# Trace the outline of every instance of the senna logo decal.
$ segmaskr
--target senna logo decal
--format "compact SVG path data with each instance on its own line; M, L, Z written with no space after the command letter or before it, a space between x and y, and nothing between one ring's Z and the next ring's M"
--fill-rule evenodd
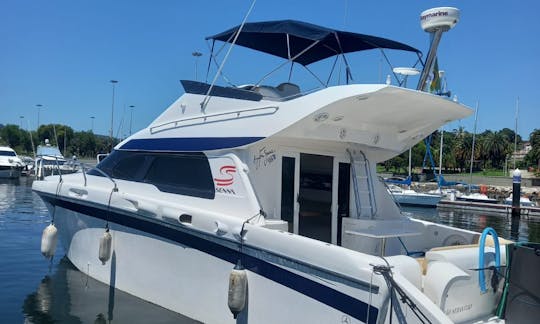
M216 185L221 187L228 186L232 185L234 182L234 173L236 173L236 166L232 165L225 165L220 168L220 174L221 174L220 178L214 178Z

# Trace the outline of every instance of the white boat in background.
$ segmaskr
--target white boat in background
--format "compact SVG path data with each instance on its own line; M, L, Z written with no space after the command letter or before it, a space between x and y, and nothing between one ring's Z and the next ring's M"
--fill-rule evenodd
M461 193L463 194L456 195L456 199L459 201L477 202L484 203L488 203L495 204L499 203L498 199L490 198L485 194L481 193L469 193L465 194Z
M185 93L148 126L117 145L110 155L89 172L49 177L33 182L33 190L46 202L55 224L44 231L42 253L52 255L56 228L69 260L84 274L145 300L205 323L399 323L499 322L494 313L502 291L502 280L490 276L483 268L505 266L505 251L492 229L483 234L413 219L402 215L382 183L376 180L376 163L397 155L445 123L471 115L470 108L438 96L386 84L345 84L304 91L289 78L275 87L258 83L241 87L226 87L194 81L182 81ZM287 20L244 24L208 38L213 50L216 41L233 43L286 59L289 64L301 67L334 56L343 58L350 76L346 53L372 49L392 49L420 54L415 48L391 40L336 30L296 21ZM434 27L447 30L459 20L456 8L438 8L422 13L422 23L427 31ZM485 247L487 233L494 236L495 247ZM421 251L425 256L418 260L408 251ZM480 246L453 246L480 242Z
M23 163L14 150L9 147L5 146L0 146L0 179L15 179L19 178L21 174L21 170L23 169Z
M406 205L428 207L436 207L439 202L442 198L442 194L430 193L423 193L410 189L405 189L395 185L388 185L388 189L389 193L393 196L394 200L400 205Z
M536 203L532 201L529 198L522 196L520 198L520 206L532 207L536 207L537 205ZM512 205L513 201L513 194L510 194L510 196L506 198L505 197L504 204L508 205Z
M20 156L21 162L22 160L23 168L21 174L21 176L29 176L32 171L35 162L33 158L29 156Z
M75 173L79 170L79 164L76 159L76 156L68 160L63 156L59 148L50 144L49 140L45 138L44 145L37 146L36 154L36 158L34 161L34 165L31 171L36 178L41 178L52 175Z

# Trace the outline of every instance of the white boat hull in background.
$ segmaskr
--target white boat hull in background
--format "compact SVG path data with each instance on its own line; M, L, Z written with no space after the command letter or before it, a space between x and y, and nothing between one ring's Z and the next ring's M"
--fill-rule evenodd
M439 202L442 198L442 194L432 193L427 193L417 192L413 190L409 189L404 189L398 186L392 184L389 185L387 190L392 196L395 202L401 205L419 206L426 207L436 207Z
M421 206L428 207L436 207L442 197L441 195L427 194L422 194L418 193L414 195L400 194L396 194L392 193L393 197L394 197L395 201L401 205Z

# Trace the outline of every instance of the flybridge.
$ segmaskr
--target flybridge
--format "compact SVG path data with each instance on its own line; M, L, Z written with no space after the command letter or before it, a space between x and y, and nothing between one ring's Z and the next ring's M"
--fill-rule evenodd
M235 44L277 56L303 65L307 65L336 55L372 49L394 49L420 53L419 50L403 43L384 38L368 35L341 31L304 22L292 20L273 21L250 23L246 23L241 30L239 25L226 31L206 38L209 39L232 43L235 35L240 32Z
M255 22L237 26L218 34L205 38L210 41L211 52L210 60L215 61L222 48L216 48L216 41L237 45L282 58L287 60L261 78L255 85L260 85L265 79L278 70L288 64L300 64L318 80L323 87L327 87L336 65L337 60L341 58L345 66L346 80L347 85L352 78L351 70L345 54L374 49L388 49L412 52L417 54L420 63L422 54L418 49L403 43L380 37L343 31L294 20L280 20L276 21ZM307 66L331 57L335 57L336 61L326 82L321 80L309 70ZM289 74L289 81L293 70L291 67Z

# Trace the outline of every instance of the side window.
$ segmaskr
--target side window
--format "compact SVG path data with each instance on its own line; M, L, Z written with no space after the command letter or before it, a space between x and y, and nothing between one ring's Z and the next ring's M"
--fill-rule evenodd
M110 154L97 165L96 168L98 168L102 171L110 176L112 176L114 166L124 157L127 152L115 151L114 151ZM87 173L91 175L102 176L104 175L92 169Z
M133 154L126 157L118 161L118 162L112 169L112 177L118 179L138 181L142 176L142 171L146 168L144 168L147 157L142 154Z
M97 165L98 168L113 178L134 181L140 181L148 168L148 163L152 160L152 155L146 153L123 151L115 151L110 154ZM100 176L104 175L94 170L90 170L88 174Z
M0 151L0 156L16 156L15 152L7 151Z
M194 154L165 154L155 156L151 165L145 176L143 181L154 185L161 191L203 198L210 199L214 199L215 193L214 184L209 163L207 157L203 154L198 153Z

